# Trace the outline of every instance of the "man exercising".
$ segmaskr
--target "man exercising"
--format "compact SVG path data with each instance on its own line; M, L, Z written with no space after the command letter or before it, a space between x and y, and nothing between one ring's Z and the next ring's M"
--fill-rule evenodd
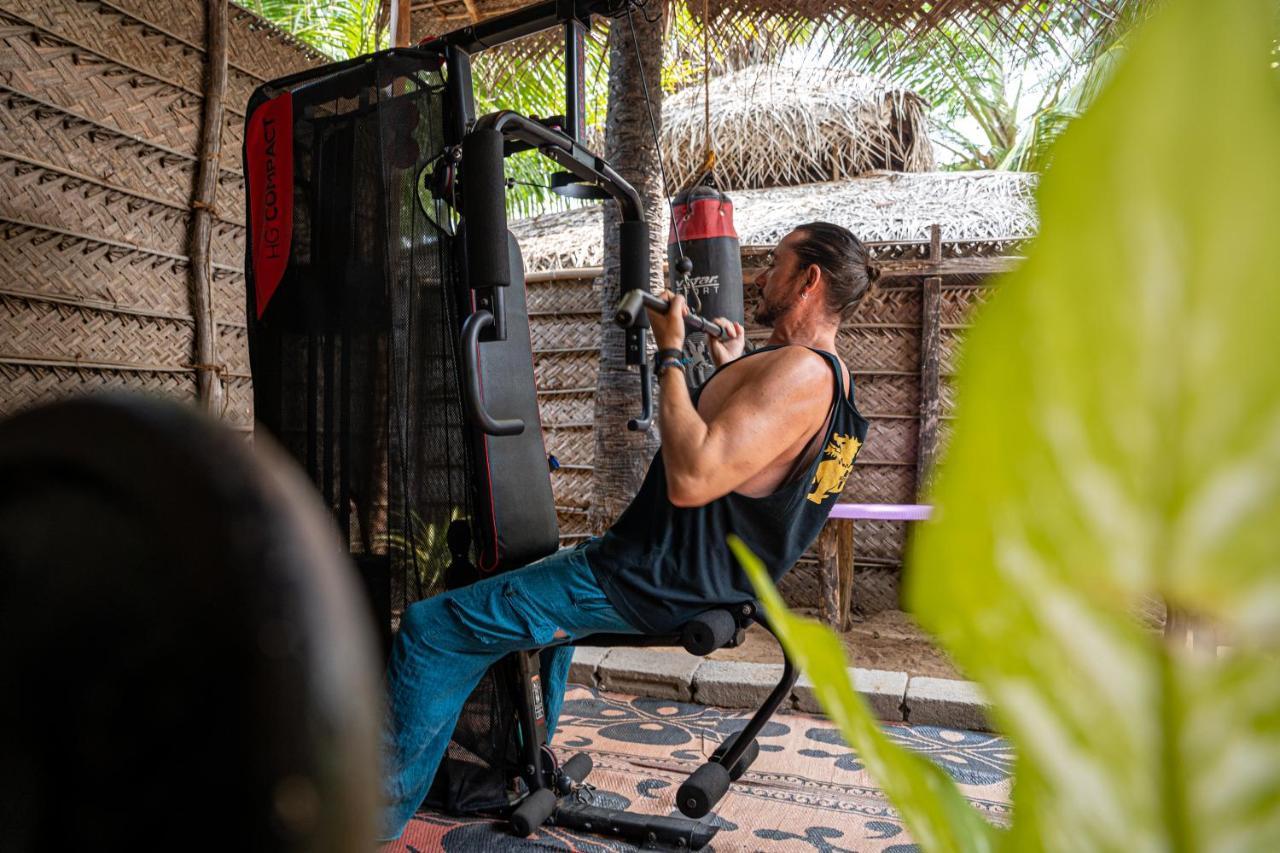
M755 320L773 329L767 345L745 356L743 325L720 319L725 339L709 343L717 371L693 397L685 385L680 358L685 333L683 297L663 292L672 309L649 317L658 350L660 448L636 497L605 535L535 563L410 605L403 615L388 669L389 723L386 733L386 838L397 838L427 793L465 701L488 667L510 652L536 648L597 633L673 633L694 616L713 607L752 601L756 594L726 546L726 535L736 533L762 560L777 581L813 542L842 490L869 423L855 409L848 371L835 354L840 317L860 300L874 277L863 245L845 228L817 221L799 227L783 238L755 283L759 290ZM555 731L573 651L562 643L542 652L548 731Z

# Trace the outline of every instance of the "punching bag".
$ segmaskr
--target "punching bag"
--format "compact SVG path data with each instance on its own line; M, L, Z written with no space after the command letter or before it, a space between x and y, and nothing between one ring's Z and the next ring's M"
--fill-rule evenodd
M672 200L672 227L669 235L668 252L669 289L686 298L692 311L708 318L722 317L741 323L744 315L740 244L733 222L733 206L728 196L712 187L698 186L681 192ZM691 333L686 336L685 353L689 361L685 373L691 389L699 386L715 371L703 333Z

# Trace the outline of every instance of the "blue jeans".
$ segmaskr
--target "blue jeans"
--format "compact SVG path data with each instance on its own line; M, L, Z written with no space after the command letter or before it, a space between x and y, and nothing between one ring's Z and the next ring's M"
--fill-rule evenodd
M536 563L410 605L404 612L388 666L388 721L383 740L386 806L383 823L384 838L397 839L428 792L464 704L488 668L510 652L535 649L600 632L638 633L611 605L597 583L580 547L560 551ZM543 652L542 666L549 737L555 730L572 656L572 648L562 644Z

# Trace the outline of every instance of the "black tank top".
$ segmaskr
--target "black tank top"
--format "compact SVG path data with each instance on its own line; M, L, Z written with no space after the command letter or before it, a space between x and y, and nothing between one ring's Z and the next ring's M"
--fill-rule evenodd
M683 509L670 504L661 450L655 455L637 496L603 537L588 544L585 553L596 578L611 603L636 629L655 634L675 632L690 618L714 606L736 604L756 600L753 588L729 549L726 538L731 532L739 536L763 562L775 582L785 574L817 537L843 489L857 453L866 437L869 422L858 413L853 401L852 375L848 395L844 394L839 361L830 353L813 349L827 361L834 375L833 403L822 440L822 450L803 470L795 470L772 494L756 498L732 492L703 506ZM743 358L773 349L766 346Z

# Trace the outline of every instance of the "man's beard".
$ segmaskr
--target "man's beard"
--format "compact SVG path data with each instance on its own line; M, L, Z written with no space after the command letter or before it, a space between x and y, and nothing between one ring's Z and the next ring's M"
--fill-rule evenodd
M788 306L784 306L770 303L762 293L757 300L754 319L757 324L764 326L772 327L777 320L784 314Z

